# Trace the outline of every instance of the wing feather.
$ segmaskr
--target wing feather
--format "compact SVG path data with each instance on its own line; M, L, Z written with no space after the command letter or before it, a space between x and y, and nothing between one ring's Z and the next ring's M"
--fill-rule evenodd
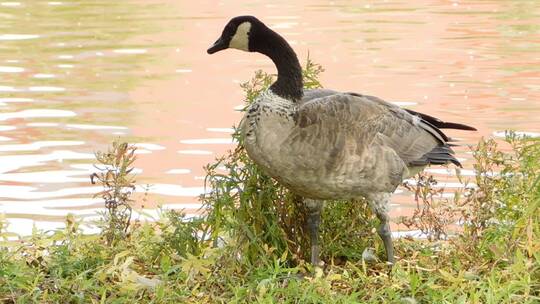
M295 120L300 129L325 121L325 125L335 126L339 132L353 132L355 136L362 140L384 145L394 150L399 157L408 165L419 166L430 164L441 164L451 162L460 165L453 155L453 151L446 143L449 139L432 121L437 122L435 118L428 120L414 112L410 112L376 97L352 93L340 93L329 90L308 90L300 103ZM332 133L325 132L329 137Z

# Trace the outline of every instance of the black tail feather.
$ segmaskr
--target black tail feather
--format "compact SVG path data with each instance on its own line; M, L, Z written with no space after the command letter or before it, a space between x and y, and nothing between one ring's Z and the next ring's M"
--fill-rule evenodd
M433 164L436 165L442 165L452 163L458 167L462 168L461 164L454 156L455 153L449 146L445 145L443 146L438 146L429 152L423 155L420 159L410 162L409 165L414 166L424 166Z
M427 121L428 122L432 125L438 128L443 129L456 129L463 130L476 131L477 129L471 126L469 126L464 124L448 122L445 122L435 117L425 114L414 111L409 109L404 109L408 112L413 115L418 116L423 120Z
M471 126L458 123L446 122L432 116L407 109L405 109L407 112L420 118L423 123L431 127L440 135L444 142L440 142L440 145L434 148L429 152L425 154L419 159L411 162L409 165L413 166L440 165L451 163L461 168L462 168L462 164L454 157L455 152L450 148L453 146L459 146L448 142L455 141L447 136L441 131L438 129L456 129L461 130L476 131L477 129Z

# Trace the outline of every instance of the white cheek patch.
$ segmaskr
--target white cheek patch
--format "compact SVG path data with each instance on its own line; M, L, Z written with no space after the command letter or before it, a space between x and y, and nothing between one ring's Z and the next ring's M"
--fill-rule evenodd
M232 38L229 44L229 48L233 48L245 51L249 51L249 38L248 34L251 28L251 23L249 22L244 22L238 26L235 34Z

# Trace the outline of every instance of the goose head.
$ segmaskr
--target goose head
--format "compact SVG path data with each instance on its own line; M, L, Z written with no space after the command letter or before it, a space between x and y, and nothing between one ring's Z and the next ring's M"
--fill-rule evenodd
M236 49L248 52L257 52L268 56L274 63L278 71L278 77L276 81L270 88L271 91L282 97L293 101L297 101L301 99L303 95L302 70L297 57L294 51L284 38L268 27L262 22L254 16L239 16L231 19L224 28L221 35L211 47L207 51L209 55L229 48Z
M231 48L249 52L258 51L255 43L257 39L257 33L263 33L269 30L262 22L255 17L251 16L237 16L239 17L232 18L226 25L223 30L221 35L211 47L207 50L208 54L213 54L219 51Z

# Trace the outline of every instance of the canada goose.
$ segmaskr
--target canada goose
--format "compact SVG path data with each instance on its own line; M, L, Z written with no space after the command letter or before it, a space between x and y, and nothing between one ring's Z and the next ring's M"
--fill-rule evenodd
M461 166L448 144L449 138L439 129L477 130L472 127L460 124L444 122L431 116L401 108L376 97L353 93L345 93L321 89L304 91L301 67L295 53L286 40L253 16L238 16L228 22L219 39L206 51L210 54L229 48L261 53L269 57L277 67L278 77L268 90L260 94L246 110L241 129L248 155L267 173L295 193L302 196L309 212L307 220L311 243L311 261L313 265L319 265L318 229L324 200L365 198L380 221L377 231L384 243L387 259L391 264L395 261L389 223L389 197L404 179L418 173L427 165L452 163Z

